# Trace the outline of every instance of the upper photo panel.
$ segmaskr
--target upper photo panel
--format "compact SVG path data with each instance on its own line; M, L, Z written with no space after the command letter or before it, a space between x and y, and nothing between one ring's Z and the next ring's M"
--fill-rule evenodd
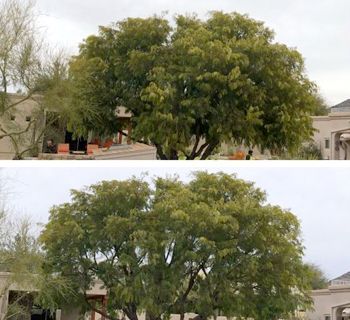
M350 46L348 39L350 2L346 0L303 1L287 0L196 0L192 1L148 0L64 0L58 1L36 0L0 0L0 160L346 160L350 159Z

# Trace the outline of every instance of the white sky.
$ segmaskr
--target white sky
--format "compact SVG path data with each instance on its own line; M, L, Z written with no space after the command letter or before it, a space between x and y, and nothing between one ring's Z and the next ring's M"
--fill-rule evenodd
M348 87L350 80L350 21L349 17L350 7L350 0L215 0L118 0L61 0L57 1L49 0L37 0L37 10L40 15L39 22L51 42L59 47L64 47L70 52L77 52L78 44L89 35L96 33L99 25L108 25L113 22L129 17L145 17L167 11L169 19L176 13L196 13L201 17L205 17L208 12L214 10L221 10L227 12L237 11L241 13L247 13L253 18L264 21L267 25L275 30L277 40L286 44L291 47L295 47L305 56L308 74L319 86L323 95L331 106L350 98L350 91Z
M219 162L204 162L196 165L197 169L206 169L210 172L223 171L229 173L237 173L239 178L255 182L257 186L267 191L269 202L291 210L301 221L304 243L306 247L306 260L320 265L329 277L333 278L350 270L350 257L347 250L350 246L349 227L350 223L348 186L350 179L350 167L344 168L332 168L262 167L256 162L248 167L232 168L232 164ZM184 180L188 180L193 169L193 164L180 164L153 162L139 162L135 165L130 165L126 163L118 164L118 167L77 168L78 164L71 168L5 168L2 173L9 178L7 187L11 191L8 202L16 216L27 215L31 217L33 221L45 223L48 218L48 213L51 206L60 204L70 200L69 189L78 189L102 180L121 179L129 178L133 175L139 176L143 172L148 172L150 176L158 175L177 174Z

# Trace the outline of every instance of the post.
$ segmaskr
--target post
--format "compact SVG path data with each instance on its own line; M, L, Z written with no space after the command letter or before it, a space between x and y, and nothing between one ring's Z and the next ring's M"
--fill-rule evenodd
M120 131L118 134L118 144L120 144L121 146L123 138L123 135Z
M129 122L128 127L128 136L127 143L128 145L132 144L131 136L132 134L132 126L131 122Z
M107 296L103 296L102 299L102 307L103 313L105 313L106 315L107 311L107 302L108 300ZM103 316L102 315L101 320L106 320L105 316Z

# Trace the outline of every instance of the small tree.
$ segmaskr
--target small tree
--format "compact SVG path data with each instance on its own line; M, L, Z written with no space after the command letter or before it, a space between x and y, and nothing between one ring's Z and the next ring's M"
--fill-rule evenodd
M42 306L53 311L58 308L61 304L67 304L68 301L75 298L75 294L67 280L56 275L44 273L44 264L45 258L35 234L32 229L32 225L29 219L25 218L11 220L6 204L6 198L7 192L5 189L6 179L0 170L0 272L7 272L7 278L1 283L0 290L0 299L7 299L9 291L14 288L18 289L14 299L9 305L6 313L0 315L0 320L13 320L22 319L23 316L28 317L30 309L29 301Z
M36 33L35 20L33 12L34 3L30 1L24 3L17 0L7 0L2 2L0 9L0 107L0 115L2 120L0 130L1 134L0 139L7 137L15 137L28 132L34 121L29 122L26 128L20 128L14 123L10 123L6 121L9 116L16 111L16 107L20 104L30 99L36 92L35 87L36 81L41 69L39 54L41 47L41 43L38 39ZM19 100L14 102L9 95L10 90L15 90L15 88L23 92L22 96Z
M23 219L18 223L14 223L5 217L1 217L0 226L2 232L2 237L0 241L0 272L4 272L8 273L8 277L0 289L0 298L6 298L8 293L13 287L18 289L16 293L15 300L10 302L6 315L1 320L12 320L21 319L21 316L27 316L30 311L31 303L37 304L53 311L61 306L61 304L67 304L69 300L75 297L75 294L67 280L59 276L45 273L43 269L45 258L36 237L31 233L31 222L27 219Z
M330 112L330 107L326 102L322 95L318 94L317 93L316 98L317 102L315 111L314 111L312 115L315 116L325 116L329 114Z
M6 139L10 142L15 153L15 159L22 159L25 154L36 157L44 137L53 123L57 122L59 115L48 118L45 112L51 108L59 113L68 93L62 94L63 84L68 75L64 56L60 53L52 54L39 35L41 30L36 26L35 2L30 0L23 1L17 0L5 0L0 5L0 140ZM33 104L33 109L25 122L23 108L24 104ZM58 102L53 107L46 102L61 98L61 100L58 108ZM17 90L18 94L11 94Z
M307 266L307 267L312 276L311 278L312 282L311 281L312 289L314 290L323 289L327 288L329 284L329 280L325 274L320 267L314 264L309 263L305 265Z

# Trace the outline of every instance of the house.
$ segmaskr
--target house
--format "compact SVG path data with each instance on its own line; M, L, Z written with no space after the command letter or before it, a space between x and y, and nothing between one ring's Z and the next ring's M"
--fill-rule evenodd
M44 114L39 116L40 109L38 106L38 100L41 97L34 96L30 99L24 100L24 96L17 94L7 94L12 103L17 105L9 111L0 114L0 136L5 133L1 130L3 129L9 132L23 132L22 135L15 136L18 144L19 151L23 151L26 147L32 143L34 136L36 130L41 130L37 127L44 127ZM0 138L0 159L5 160L12 160L15 154L14 145L9 137ZM37 120L35 125L31 123L32 122L34 114ZM28 127L30 129L26 132L24 132ZM43 147L38 144L38 148Z
M322 154L323 159L328 160L350 160L350 99L330 108L330 113L326 116L319 116L313 117L313 126L316 130L313 139L315 143L319 148Z
M31 145L31 149L24 153L24 156L28 158L38 158L42 160L146 160L156 160L156 148L152 146L132 142L130 138L132 128L130 120L131 116L124 107L116 107L116 115L123 126L123 132L117 132L112 136L108 138L110 145L106 148L101 148L95 153L84 155L87 150L87 145L97 139L91 131L90 136L87 140L81 138L75 138L73 134L67 130L66 125L57 117L57 113L43 109L40 105L40 96L34 96L28 99L24 99L23 95L13 94L9 94L11 102L17 104L15 108L11 108L11 111L7 112L0 117L0 128L10 128L12 132L24 132L20 135L16 136L16 143L9 137L0 138L0 160L12 160L16 154L15 147L19 153L24 152ZM57 155L44 154L44 142L48 139L54 138L56 144L63 144L68 145L68 153ZM100 141L102 146L104 141Z
M306 312L306 318L310 320L350 320L350 272L349 272L330 281L329 285L327 289L318 290L314 290L311 295L313 299L314 303L314 310Z
M10 279L10 273L1 272L0 275L0 319L3 319L9 309L9 305L21 294L25 293L26 299L21 299L31 316L30 320L76 320L80 318L80 309L74 306L66 306L56 310L52 314L49 310L45 310L34 304L34 300L32 296L35 294L35 288L29 288L26 286L20 286L8 280ZM106 290L103 289L101 281L96 281L94 285L86 294L88 298L91 302L98 301L102 302L102 306L106 300ZM88 313L85 318L91 320L106 320L98 314L98 316L94 312Z
M68 305L54 311L53 313L43 309L39 306L33 304L33 301L29 301L29 312L31 315L30 320L76 320L80 319L89 320L108 320L104 316L94 311L87 312L86 314L82 315L80 309L73 305ZM0 319L3 319L7 312L9 305L18 292L26 292L30 298L30 294L35 292L35 288L24 288L14 284L8 285L9 273L0 272ZM98 302L99 302L102 307L102 312L104 312L103 308L106 304L108 299L107 292L103 287L103 283L99 280L96 280L92 288L85 293L89 301L93 305ZM185 320L192 320L198 315L194 313L185 313ZM172 314L169 320L180 320L180 315L176 314ZM146 320L146 314L144 313L138 315L138 320ZM227 317L219 316L215 320L228 320ZM120 319L127 318L120 315ZM28 303L28 298L25 302Z

